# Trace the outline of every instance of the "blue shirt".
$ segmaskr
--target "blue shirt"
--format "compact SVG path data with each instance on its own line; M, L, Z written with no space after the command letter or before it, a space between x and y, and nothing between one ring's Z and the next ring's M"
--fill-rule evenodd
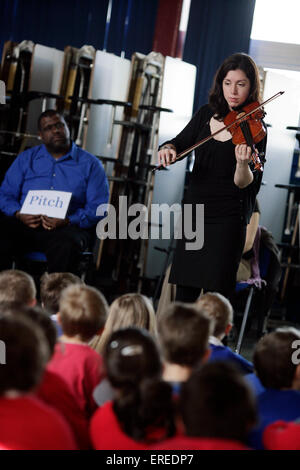
M247 374L253 372L253 364L241 356L235 353L228 347L215 345L210 343L209 345L211 350L211 354L208 361L228 361L235 364L238 368L242 374Z
M293 421L299 417L300 409L300 392L295 390L287 390L265 389L266 390L257 396L257 402L259 422L256 427L250 432L248 445L253 448L262 450L263 446L262 438L265 427L269 424L279 420L287 421L288 422Z
M245 374L245 379L252 390L255 396L259 396L258 395L266 390L264 386L262 384L260 380L254 372L246 375Z
M99 205L107 203L109 195L108 183L104 169L100 161L94 156L72 143L70 150L66 155L56 159L49 153L44 145L36 146L23 152L17 157L8 170L0 189L0 210L8 216L12 216L20 209L29 190L54 190L71 192L72 196L67 215L72 225L76 225L82 228L89 228L95 225L101 218L95 215Z

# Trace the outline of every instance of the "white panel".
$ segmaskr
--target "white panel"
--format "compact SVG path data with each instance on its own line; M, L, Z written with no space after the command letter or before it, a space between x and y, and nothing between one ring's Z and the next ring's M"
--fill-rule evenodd
M249 54L255 61L259 65L266 68L288 69L291 70L300 71L300 45L294 44L279 43L270 41L253 40L253 38L250 42Z
M131 61L102 51L97 51L95 62L92 89L92 99L105 99L123 101L127 101L128 84L130 73ZM88 130L86 144L86 150L96 155L115 158L121 130L121 126L114 126L112 144L108 144L113 107L109 105L91 105L90 109ZM123 107L117 107L115 119L120 121L123 115Z
M63 66L64 56L64 52L56 49L37 44L36 43L34 50L32 62L30 85L30 90L47 92L51 93L58 94ZM37 129L37 119L42 110L42 100L38 99L31 102L29 106L29 112L27 126L27 131L31 133L36 133ZM55 108L55 99L47 99L47 108Z
M195 66L174 58L166 57L163 84L162 100L161 106L166 108L173 109L173 113L162 112L160 115L159 134L159 142L160 144L176 136L185 126L189 121L192 115L193 109L194 93L196 74L196 68ZM176 203L180 203L182 198L185 178L186 159L173 165L171 165L167 171L156 171L153 198L153 203L159 204L166 203L170 205ZM161 248L168 248L171 240L150 240L149 245L146 274L150 278L160 275L165 263L166 255L154 249L155 245Z
M196 67L177 59L166 57L163 84L162 100L161 107L172 109L173 113L162 112L160 116L159 133L159 144L171 139L177 135L185 126L189 121L192 115L196 74ZM185 177L186 159L169 167L168 171L162 171L156 172L153 200L154 203L164 203L172 204L177 202L181 202Z
M265 107L267 114L264 120L272 125L268 130L268 139L266 156L267 160L265 167L263 179L267 184L261 188L258 198L261 209L261 219L260 223L270 230L277 242L281 242L286 207L287 195L287 190L273 187L276 184L289 184L293 154L296 143L295 132L286 130L286 126L298 126L300 109L300 82L268 70L266 77L264 93L264 99L267 99L278 91L285 90L286 93Z
M41 91L46 91L52 93L58 93L60 82L64 58L64 52L56 49L37 44L36 43L34 51L30 86L30 90Z
M175 136L187 124L191 117L193 109L194 92L196 76L196 68L195 66L174 58L166 57L163 84L163 90L161 106L172 109L174 113L161 113L159 131L159 139L160 143Z
M294 134L290 131L268 128L268 141L266 154L267 160L265 167L263 179L267 184L262 186L258 196L261 212L260 225L264 226L270 230L277 242L281 242L286 206L286 202L288 193L286 189L275 188L275 184L289 184L293 153L295 142Z

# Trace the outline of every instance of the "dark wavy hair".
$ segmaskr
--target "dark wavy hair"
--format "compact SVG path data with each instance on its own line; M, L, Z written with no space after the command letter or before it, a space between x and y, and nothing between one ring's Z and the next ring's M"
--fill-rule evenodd
M223 81L229 71L234 70L242 70L250 81L250 90L248 98L244 104L250 103L256 101L260 101L260 84L258 68L252 58L248 55L244 53L235 53L227 58L219 68L216 73L213 84L209 94L209 105L214 112L217 119L222 119L228 114L229 110L228 105L223 94Z
M148 332L134 327L130 327L113 332L106 346L104 353L104 362L108 379L114 388L119 392L114 401L113 408L117 418L124 432L136 441L152 442L149 432L159 430L161 439L172 436L175 432L172 392L171 386L161 380L162 365L156 344Z

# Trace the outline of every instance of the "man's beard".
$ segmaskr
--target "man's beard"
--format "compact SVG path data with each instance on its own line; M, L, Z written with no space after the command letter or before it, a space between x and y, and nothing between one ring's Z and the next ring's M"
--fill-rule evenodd
M55 153L67 152L69 149L71 144L70 139L67 139L66 137L66 139L54 142L51 142L47 144L47 148L50 152Z

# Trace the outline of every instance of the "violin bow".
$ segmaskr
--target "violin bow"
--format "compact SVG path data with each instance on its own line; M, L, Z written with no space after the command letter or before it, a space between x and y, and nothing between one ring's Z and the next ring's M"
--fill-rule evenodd
M249 116L265 105L282 95L285 91L280 91L262 103L252 110L238 118L235 121L228 125L223 127L190 147L179 154L174 161L169 164L171 165L181 160L188 154L206 142L210 140L217 135L223 131L228 129L242 121ZM163 165L159 165L152 170L153 173L157 170L160 170L165 167Z

